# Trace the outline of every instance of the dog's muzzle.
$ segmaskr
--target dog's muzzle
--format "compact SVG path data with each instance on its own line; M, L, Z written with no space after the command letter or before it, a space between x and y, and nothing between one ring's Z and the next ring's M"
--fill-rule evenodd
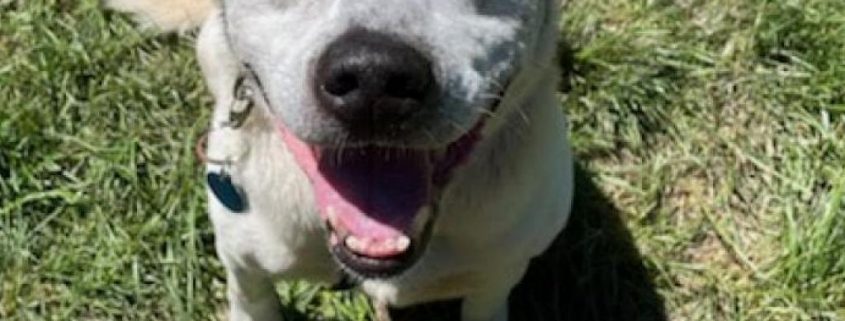
M397 143L384 145L385 141L402 141L398 138L407 130L415 130L413 123L430 111L438 109L439 91L430 60L419 50L389 35L358 29L345 33L329 45L318 59L313 75L313 94L322 113L335 119L355 143L350 147L315 145L302 140L278 121L279 130L288 149L299 166L309 178L319 212L327 226L328 244L336 260L349 272L360 277L383 278L395 276L412 266L424 250L437 214L436 201L455 170L470 159L471 152L480 140L485 117L458 139L433 148L414 148Z

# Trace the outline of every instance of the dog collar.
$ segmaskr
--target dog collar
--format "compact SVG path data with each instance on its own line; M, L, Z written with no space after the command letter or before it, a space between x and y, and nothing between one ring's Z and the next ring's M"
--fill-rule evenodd
M238 130L242 127L253 109L253 90L246 84L245 77L239 77L235 84L232 103L229 108L229 115L225 121L213 124L211 129L200 137L195 148L195 153L198 159L207 165L206 181L207 185L219 202L233 213L244 213L248 208L247 197L242 187L233 182L231 174L232 165L245 153L246 143L236 137L241 134ZM209 156L207 147L208 135L215 135L236 136L229 139L236 141L222 148L221 155Z

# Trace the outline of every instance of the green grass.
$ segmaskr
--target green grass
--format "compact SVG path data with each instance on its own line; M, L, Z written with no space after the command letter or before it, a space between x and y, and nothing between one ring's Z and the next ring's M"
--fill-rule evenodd
M570 69L567 93L560 95L571 121L572 138L583 168L576 212L558 253L544 260L517 292L520 310L541 320L779 320L845 321L845 0L569 0L561 30L570 53L561 62ZM95 0L0 0L0 320L217 320L225 308L223 272L213 253L213 237L205 211L201 169L192 156L193 141L206 126L211 103L192 53L192 37L159 36L139 31L122 15L103 12ZM362 320L371 310L364 299L354 294L335 294L304 284L280 285L290 319Z

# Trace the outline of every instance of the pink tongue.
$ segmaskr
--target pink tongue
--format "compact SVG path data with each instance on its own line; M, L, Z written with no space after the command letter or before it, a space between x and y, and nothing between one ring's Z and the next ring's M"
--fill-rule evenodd
M374 147L355 149L347 149L342 152L327 151L318 157L310 147L282 128L282 134L287 145L296 160L310 178L321 214L327 219L331 210L341 228L352 235L377 242L392 240L405 235L410 231L415 216L429 198L431 180L433 168L425 151L400 151Z

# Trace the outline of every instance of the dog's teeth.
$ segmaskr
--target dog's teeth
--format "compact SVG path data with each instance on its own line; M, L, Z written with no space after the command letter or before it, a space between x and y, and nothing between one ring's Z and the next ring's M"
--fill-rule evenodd
M368 245L368 242L357 237L353 235L349 235L349 236L345 238L345 245L350 249L356 252L361 253L365 253L366 249Z
M391 252L395 251L396 247L396 240L395 238L391 238L377 243L375 247L377 251L382 253L387 252Z
M330 224L332 228L336 229L339 227L338 222L338 218L336 212L332 206L328 206L326 209L326 213L329 223Z
M401 236L394 240L394 249L398 251L399 252L403 252L407 250L410 244L410 238L406 236Z
M407 236L403 236L379 241L375 241L367 238L360 238L353 235L349 235L344 240L344 244L352 251L360 254L378 256L387 256L399 254L407 250L410 245L410 240Z

